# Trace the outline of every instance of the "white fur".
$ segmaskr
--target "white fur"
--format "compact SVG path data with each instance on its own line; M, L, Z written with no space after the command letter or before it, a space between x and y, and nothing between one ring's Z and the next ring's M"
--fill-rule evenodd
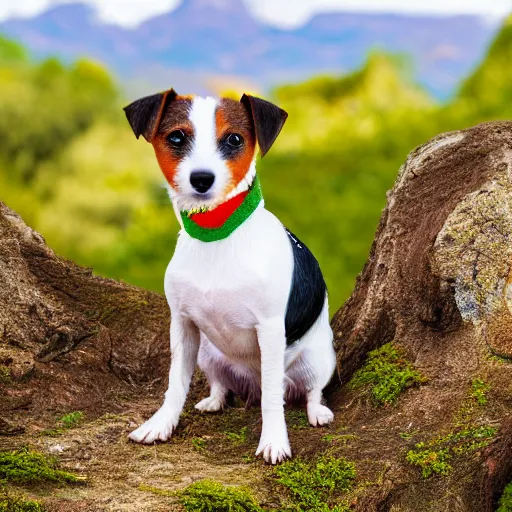
M172 359L168 388L163 405L147 422L130 434L132 440L145 443L169 439L178 422L197 360L207 376L211 387L211 394L195 406L202 411L216 411L224 407L227 390L221 376L221 369L225 368L242 381L261 384L262 431L257 453L273 464L291 456L284 414L284 395L300 382L306 385L308 418L312 425L323 425L333 420L332 412L321 404L322 391L334 371L335 359L326 298L322 313L304 337L287 348L284 321L293 273L293 254L288 236L279 220L265 209L262 201L252 215L226 239L208 243L193 238L181 230L175 252L165 274L165 292L171 311L171 343ZM196 146L189 159L180 166L179 191L173 198L174 205L184 197L189 203L192 194L186 186L187 174L197 166L213 170L216 176L215 186L222 187L230 176L214 144L215 114L215 100L198 98L193 103L191 118L196 130ZM246 177L246 187L253 180L255 170L253 162Z

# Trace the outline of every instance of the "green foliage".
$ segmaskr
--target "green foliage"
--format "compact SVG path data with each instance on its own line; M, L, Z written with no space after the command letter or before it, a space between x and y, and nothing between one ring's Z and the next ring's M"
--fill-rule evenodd
M481 379L477 378L472 381L472 387L471 396L475 399L478 404L482 406L487 404L488 400L487 396L487 392L491 389L490 385L486 383Z
M4 489L4 493L0 497L0 512L45 512L45 509L42 504L36 501L30 500L26 500L21 497L10 494Z
M472 74L463 82L457 99L459 103L458 107L486 116L507 119L512 118L512 83L504 70L509 69L512 56L512 14L505 21L503 27L489 48L487 56Z
M20 44L16 42L6 38L0 35L0 65L7 63L12 64L24 62L28 61L28 53L24 47Z
M194 437L191 441L193 446L196 451L200 452L205 450L206 446L206 440L202 438L198 437Z
M500 498L496 512L512 512L512 482L506 485Z
M0 199L19 212L28 223L42 234L57 253L93 268L94 272L162 292L164 271L174 249L178 228L151 146L135 140L120 108L124 104L110 75L97 64L83 60L67 66L56 59L32 62L21 45L0 37ZM373 51L362 68L347 75L318 77L297 85L278 87L273 93L275 101L291 114L275 146L258 165L266 206L312 250L321 265L329 290L331 308L336 310L349 294L366 259L386 197L408 152L439 132L466 127L485 120L512 118L512 83L509 72L512 50L512 26L509 18L491 46L488 54L449 103L440 106L410 79L410 67L404 58Z
M84 479L73 474L58 469L56 460L37 452L31 451L27 449L15 450L17 451L0 452L0 479L8 482L21 483L40 483L44 482L63 483L76 483L83 482Z
M40 63L11 64L11 60L0 60L0 114L1 165L7 170L6 177L19 186L28 186L36 179L38 167L46 161L51 161L78 135L88 129L97 120L103 118L113 119L116 103L117 93L112 81L106 71L98 65L87 61L79 61L67 68L53 57ZM0 52L7 46L0 43Z
M352 489L356 476L355 465L343 458L337 458L329 456L321 456L315 462L309 463L297 458L285 462L274 469L279 483L288 489L293 499L293 503L287 510L312 511L345 510L342 505L332 508L335 502L340 500L341 496Z
M0 384L6 384L10 382L11 382L11 373L9 368L3 365L0 365Z
M62 425L63 428L68 429L75 427L81 422L82 422L85 417L84 413L80 411L75 411L66 414L61 417L57 422L58 425Z
M239 432L228 432L225 434L228 439L236 445L239 445L245 443L247 439L247 435L248 427L242 427Z
M413 465L420 467L424 478L427 478L433 474L446 475L453 469L449 462L452 458L468 453L473 452L486 446L491 442L497 432L497 428L489 425L474 427L466 427L452 432L445 436L439 437L432 440L427 443L423 442L417 443L413 449L408 451L406 455L406 460Z
M84 413L80 411L74 411L64 415L56 421L56 428L47 429L43 430L40 434L44 436L55 437L63 434L67 430L75 427L82 422L85 417Z
M419 450L411 450L407 452L406 459L407 461L412 464L420 467L424 478L427 478L433 474L446 475L451 471L452 467L448 462L452 457L449 450L450 449L441 449L437 450L427 449L422 450L418 449Z
M350 434L326 434L320 439L323 441L329 443L334 443L344 445L357 438L357 436Z
M243 487L229 486L225 486L220 483L209 480L202 480L191 485L182 490L179 494L181 503L187 511L194 512L262 512L262 510L256 502L249 491Z
M286 421L289 428L297 430L301 430L309 427L309 421L306 412L302 409L290 409L285 412Z
M140 483L138 487L138 490L145 492L149 492L156 495L161 496L168 497L172 497L176 496L176 492L151 486L144 484Z
M410 362L405 359L404 350L391 342L369 353L367 360L363 366L353 376L349 384L352 389L357 389L363 387L367 388L375 405L381 406L395 403L401 393L411 387L420 384L426 380L420 373L416 371Z

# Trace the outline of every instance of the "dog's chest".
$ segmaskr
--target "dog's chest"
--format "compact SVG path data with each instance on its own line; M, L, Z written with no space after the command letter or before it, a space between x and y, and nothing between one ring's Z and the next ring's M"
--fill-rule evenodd
M258 350L256 334L256 325L266 318L279 315L284 317L292 275L293 261L285 231L276 220L258 227L255 218L253 222L255 234L250 232L251 224L242 228L224 241L212 243L201 243L189 237L179 240L174 256L167 270L165 283L166 293L173 315L178 314L192 320L205 335L225 354L253 353ZM264 233L263 241L258 234Z
M245 276L241 276L238 272L228 271L224 268L215 269L214 264L210 269L211 275L199 275L189 270L172 274L171 280L172 294L172 301L180 315L191 320L225 355L248 354L254 353L257 349L257 341L255 331L257 321L252 300L258 302L258 286Z

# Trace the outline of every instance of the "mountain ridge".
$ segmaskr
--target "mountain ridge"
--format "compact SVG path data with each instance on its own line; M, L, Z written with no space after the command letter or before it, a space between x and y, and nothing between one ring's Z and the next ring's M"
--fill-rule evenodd
M301 27L294 29L282 29L262 23L253 16L242 0L187 0L171 11L146 20L135 27L128 28L101 21L93 8L79 2L55 6L32 18L13 18L0 23L0 32L24 43L38 58L56 54L68 62L85 55L105 63L125 84L138 80L140 89L165 88L177 78L179 87L196 92L205 92L210 78L228 75L252 84L258 89L266 89L279 83L304 79L315 74L348 72L362 65L370 49L378 48L386 51L410 54L415 66L415 78L433 94L442 98L450 95L460 80L476 66L497 29L477 17L468 15L444 17L338 12L317 14Z

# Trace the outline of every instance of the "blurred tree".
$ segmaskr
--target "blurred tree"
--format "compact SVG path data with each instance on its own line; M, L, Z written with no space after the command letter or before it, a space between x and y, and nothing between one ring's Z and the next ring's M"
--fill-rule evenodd
M512 15L510 15L490 47L486 57L476 69L462 84L456 99L451 108L459 110L459 114L478 118L479 120L494 119L510 119L512 115Z

